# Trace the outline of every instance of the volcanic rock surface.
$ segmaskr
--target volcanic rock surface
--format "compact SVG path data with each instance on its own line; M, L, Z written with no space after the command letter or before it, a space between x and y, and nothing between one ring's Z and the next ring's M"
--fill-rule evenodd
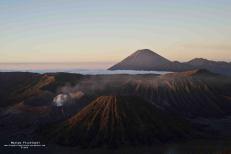
M100 96L95 100L75 115L63 123L53 128L48 129L48 133L46 135L60 144L85 147L106 146L113 147L127 145L146 144L158 143L188 138L194 133L189 123L181 119L178 119L163 113L163 112L155 107L151 104L138 97L116 96Z

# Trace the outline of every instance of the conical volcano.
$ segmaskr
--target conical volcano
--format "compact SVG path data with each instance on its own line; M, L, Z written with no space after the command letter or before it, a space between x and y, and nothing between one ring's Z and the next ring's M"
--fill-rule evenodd
M123 60L117 64L108 69L113 70L151 70L158 66L163 65L170 63L171 62L167 59L148 49L143 49L137 51Z
M74 116L55 128L56 129L52 128L52 133L54 133L49 136L56 136L54 140L60 144L85 147L93 147L104 146L115 147L123 145L140 145L138 144L146 145L184 138L188 137L192 132L191 125L185 121L168 115L163 113L157 108L156 108L151 104L143 100L138 97L132 96L103 96L99 97L86 107Z

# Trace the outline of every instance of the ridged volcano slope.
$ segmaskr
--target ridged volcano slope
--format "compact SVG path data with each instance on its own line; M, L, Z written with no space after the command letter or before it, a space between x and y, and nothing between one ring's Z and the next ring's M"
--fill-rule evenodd
M138 96L143 98L149 102L162 109L169 113L172 113L188 117L199 117L197 116L206 117L220 117L231 114L231 100L226 98L231 96L231 82L230 78L226 78L206 71L200 70L192 71L180 73L175 73L162 76L158 78L154 78L138 80L132 80L127 83L121 93L128 95L133 95Z
M152 104L148 103L137 97L115 96L101 96L94 101L78 113L63 124L49 130L52 131L47 134L50 139L55 141L61 144L67 145L88 147L103 146L115 147L121 145L151 144L154 143L163 142L185 138L186 138L192 135L191 125L185 121L174 118L162 113L159 109L155 108Z
M43 75L34 73L22 72L0 72L0 107L4 107L12 105L17 104L25 100L34 96L37 96L42 95L43 92L42 88L54 82L54 77L52 76Z

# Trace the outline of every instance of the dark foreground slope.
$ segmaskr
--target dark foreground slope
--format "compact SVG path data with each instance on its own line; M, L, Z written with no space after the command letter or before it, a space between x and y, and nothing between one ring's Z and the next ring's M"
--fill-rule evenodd
M185 138L190 138L194 133L189 123L183 120L172 117L158 109L152 105L137 97L117 96L102 96L99 97L78 113L63 123L55 127L47 128L45 135L51 140L59 143L59 144L76 146L87 147L103 146L105 145L111 147L130 145L148 145L154 143L159 143L178 140Z
M0 72L0 107L3 106L10 106L19 103L24 100L33 96L37 95L41 95L42 91L41 88L47 85L48 85L54 81L54 77L52 76L43 75L34 73L22 72Z

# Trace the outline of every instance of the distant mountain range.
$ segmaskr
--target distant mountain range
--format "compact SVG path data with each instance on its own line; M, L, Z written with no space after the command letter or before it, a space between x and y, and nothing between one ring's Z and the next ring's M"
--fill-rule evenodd
M109 68L109 70L144 70L151 71L149 70L162 71L179 72L183 71L187 71L195 69L206 69L212 72L227 75L231 75L231 63L226 62L222 61L214 61L201 58L196 58L186 62L171 61L167 59L148 49L143 49L137 51L126 58L120 62Z

